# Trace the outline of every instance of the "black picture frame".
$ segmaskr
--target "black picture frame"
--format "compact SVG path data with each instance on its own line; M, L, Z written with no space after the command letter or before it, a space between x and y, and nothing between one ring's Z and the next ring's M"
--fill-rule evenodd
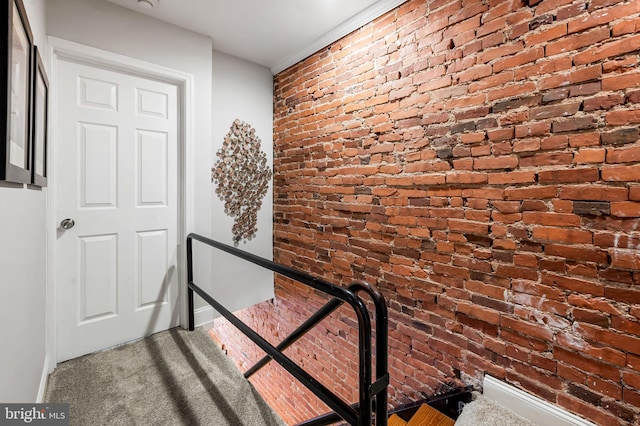
M30 146L31 128L30 109L33 60L33 36L22 0L0 0L0 84L0 180L21 183L31 183L31 155Z
M48 139L47 135L48 121L48 101L49 83L44 65L37 46L33 46L33 68L31 114L31 162L32 178L31 183L36 186L47 187L47 161Z

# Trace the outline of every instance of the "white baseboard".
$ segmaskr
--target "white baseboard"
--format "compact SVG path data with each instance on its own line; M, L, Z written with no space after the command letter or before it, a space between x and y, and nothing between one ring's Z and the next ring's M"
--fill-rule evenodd
M489 399L525 418L535 425L542 426L594 426L596 425L575 415L555 405L505 383L489 375L485 375L483 383L483 395Z
M36 403L43 403L45 395L49 374L50 368L50 361L48 356L46 356L45 359L42 371L41 378L37 395L36 399Z
M213 308L209 306L205 306L194 310L194 318L195 326L198 327L204 326L209 327L213 326L213 320L221 315L213 309Z

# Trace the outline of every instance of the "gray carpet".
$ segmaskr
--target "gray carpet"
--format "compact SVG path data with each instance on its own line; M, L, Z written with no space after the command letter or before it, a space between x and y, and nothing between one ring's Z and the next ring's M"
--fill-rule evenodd
M176 328L154 335L142 340L65 362L59 365L49 379L45 401L70 403L71 425L85 426L100 425L146 425L281 426L285 423L270 409L251 385L214 343L203 329L192 332Z
M481 395L476 393L472 402L465 404L462 412L454 426L484 426L488 425L495 426L533 426L533 424L526 419L518 415L512 411Z

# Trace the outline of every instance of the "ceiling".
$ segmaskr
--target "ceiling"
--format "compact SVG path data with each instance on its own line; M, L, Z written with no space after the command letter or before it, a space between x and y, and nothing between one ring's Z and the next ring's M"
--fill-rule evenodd
M158 0L154 8L145 8L137 4L139 0L107 0L113 3L210 37L213 41L214 49L270 68L274 74L303 59L407 0Z

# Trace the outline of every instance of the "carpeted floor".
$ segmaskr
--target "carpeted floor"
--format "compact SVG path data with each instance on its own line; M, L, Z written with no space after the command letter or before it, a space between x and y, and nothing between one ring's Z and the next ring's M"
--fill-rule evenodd
M46 402L61 402L70 403L71 425L85 426L100 425L148 425L283 426L283 422L266 404L251 385L212 341L205 331L200 329L193 332L175 328L123 346L89 355L60 364L50 377L45 398Z
M531 422L508 409L487 398L480 394L474 394L475 397L473 401L465 405L461 414L457 420L454 426L483 426L487 425L494 426L534 426Z

